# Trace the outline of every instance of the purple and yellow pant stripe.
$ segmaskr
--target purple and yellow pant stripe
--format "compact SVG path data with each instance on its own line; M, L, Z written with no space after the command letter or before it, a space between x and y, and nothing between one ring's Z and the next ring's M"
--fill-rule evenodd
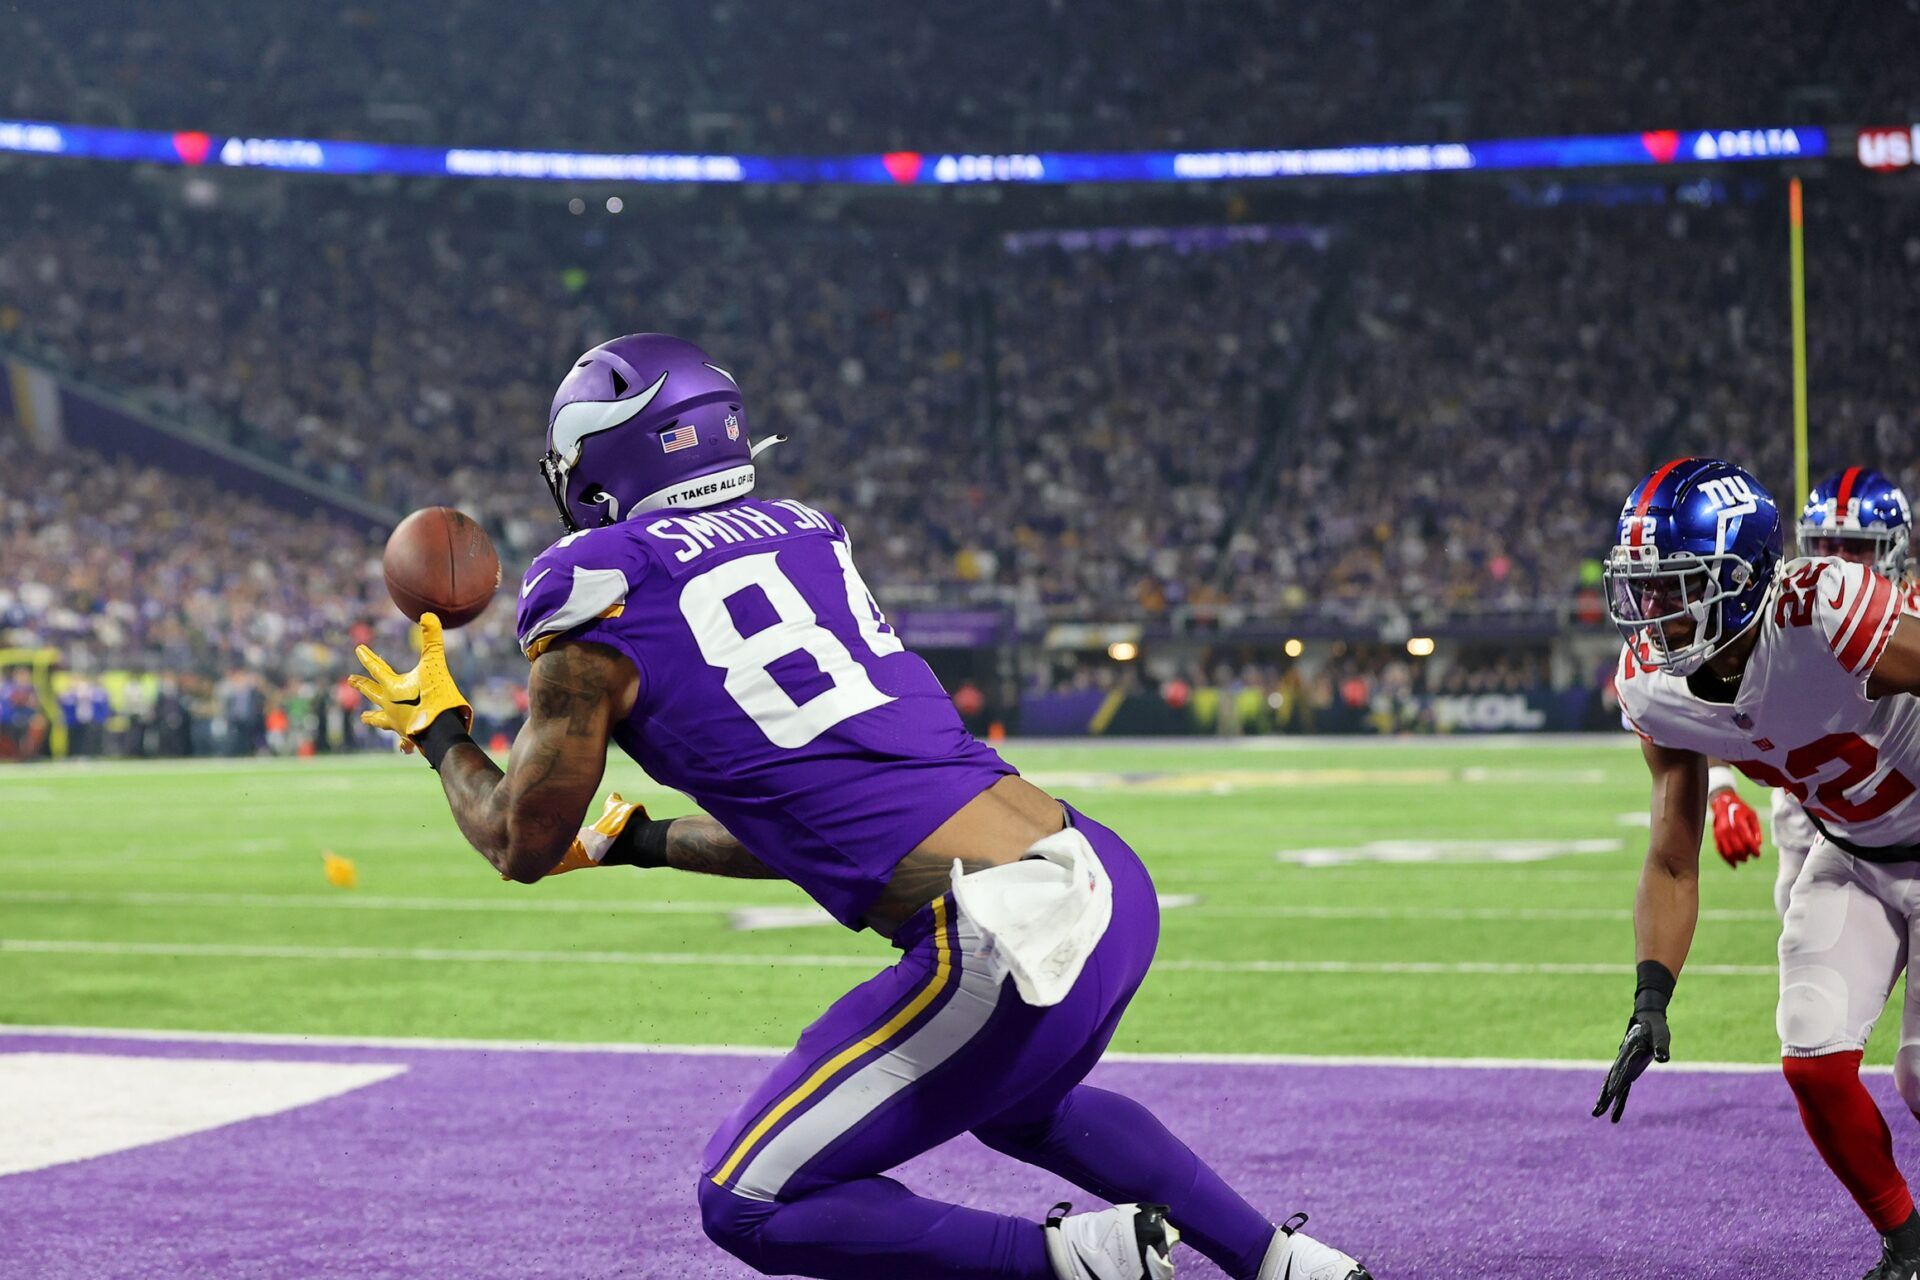
M959 917L949 897L933 902L919 923L919 937L906 936L906 953L898 964L847 994L803 1035L795 1050L746 1105L739 1109L709 1147L709 1178L718 1186L757 1199L777 1199L803 1167L963 1046L988 1021L998 997L999 976L977 962L968 966L965 953L980 940Z

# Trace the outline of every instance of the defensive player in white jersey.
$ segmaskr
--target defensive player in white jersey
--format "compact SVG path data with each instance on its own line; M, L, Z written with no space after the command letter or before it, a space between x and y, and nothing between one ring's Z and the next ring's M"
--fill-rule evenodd
M1668 1005L1698 922L1698 870L1710 756L1725 759L1757 781L1784 789L1801 802L1818 835L1792 891L1779 946L1780 994L1777 1017L1785 1073L1815 1147L1882 1236L1882 1258L1867 1280L1907 1280L1920 1270L1920 1216L1893 1157L1888 1126L1858 1077L1862 1051L1920 929L1920 618L1904 619L1894 586L1871 567L1830 556L1781 562L1780 512L1763 486L1736 466L1708 459L1679 459L1657 469L1629 496L1606 568L1611 613L1627 640L1616 684L1623 708L1640 735L1653 782L1650 844L1634 910L1638 969L1633 1016L1593 1113L1620 1119L1630 1087L1651 1062L1669 1059ZM1904 1011L1896 1079L1904 1100L1920 1114L1920 1004L1910 992Z
M1905 493L1880 471L1856 466L1833 473L1810 491L1801 514L1797 542L1802 554L1818 557L1832 556L1873 567L1898 588L1906 613L1920 613L1920 580L1915 579L1910 548L1911 516ZM1716 851L1732 867L1760 855L1761 831L1757 815L1735 789L1733 770L1716 760L1708 778ZM1790 891L1818 834L1800 804L1785 787L1771 792L1771 827L1777 858L1774 898L1777 912L1784 918Z

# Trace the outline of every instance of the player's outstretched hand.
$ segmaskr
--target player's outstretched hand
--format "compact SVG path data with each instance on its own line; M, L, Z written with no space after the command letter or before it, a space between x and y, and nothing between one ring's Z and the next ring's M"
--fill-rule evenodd
M1715 847L1720 856L1731 866L1736 867L1744 861L1759 857L1761 850L1761 827L1756 811L1731 788L1723 788L1713 793L1710 801Z
M350 685L373 705L361 716L362 721L377 729L392 731L409 742L419 738L438 716L452 710L471 728L472 708L456 684L446 664L442 627L438 617L429 611L420 618L422 653L414 669L400 674L364 644L356 647L356 655L369 674L349 676Z
M1630 1023L1615 1061L1608 1074L1592 1113L1596 1118L1606 1114L1611 1106L1611 1122L1617 1124L1621 1119L1631 1087L1651 1062L1667 1063L1670 1058L1670 1031L1665 1014L1656 1010L1643 1010L1636 1013Z

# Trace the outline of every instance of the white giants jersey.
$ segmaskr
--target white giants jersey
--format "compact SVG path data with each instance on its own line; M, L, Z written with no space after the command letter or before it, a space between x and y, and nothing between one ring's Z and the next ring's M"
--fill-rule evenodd
M1830 831L1853 844L1872 848L1920 844L1920 698L1901 693L1870 701L1864 689L1907 604L1906 596L1868 566L1829 557L1788 561L1762 608L1757 639L1733 703L1708 702L1694 695L1685 679L1653 668L1645 643L1625 650L1615 684L1623 711L1637 732L1657 745L1721 758L1764 785L1784 788Z

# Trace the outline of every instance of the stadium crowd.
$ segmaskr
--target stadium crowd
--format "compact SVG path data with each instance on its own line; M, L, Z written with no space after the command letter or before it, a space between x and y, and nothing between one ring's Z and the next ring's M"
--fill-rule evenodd
M541 150L807 152L1281 147L1708 126L1898 119L1913 100L1905 56L1920 20L1912 3L1836 6L1813 22L1790 6L1750 0L1707 8L1643 2L1551 7L1511 0L1467 21L1455 7L1376 0L1256 0L1231 6L1184 0L1093 6L1069 0L1023 5L878 6L835 0L803 6L722 3L655 6L642 13L601 1L545 8L535 17L469 0L430 7L235 5L193 0L142 10L99 0L11 9L0 20L0 47L15 49L0 114L81 123ZM182 116L180 85L193 85L214 106ZM502 91L507 83L540 85L537 95Z
M1320 250L1287 239L1241 240L1187 253L1171 247L1107 252L926 245L902 234L772 232L680 235L663 226L619 238L568 218L527 227L447 223L433 208L366 215L343 208L263 223L245 214L197 215L129 203L80 219L68 203L45 198L28 203L0 251L0 331L175 417L215 417L233 441L398 511L444 502L481 514L499 536L512 571L555 536L551 508L533 470L551 385L580 350L640 320L704 343L746 388L750 430L792 440L764 460L779 484L844 515L859 535L864 573L899 593L992 594L1036 617L1051 609L1162 616L1192 598L1219 597L1213 551L1243 493L1259 436L1258 401L1290 375L1322 267ZM989 313L998 319L996 382L982 369Z
M1464 606L1519 609L1597 586L1595 555L1623 495L1660 458L1690 454L1733 457L1752 469L1796 516L1801 496L1792 492L1789 314L1785 256L1772 243L1778 210L1769 202L1750 207L1667 207L1572 211L1460 210L1460 216L1401 222L1373 238L1352 281L1350 308L1317 391L1298 420L1295 464L1278 468L1273 499L1235 534L1229 558L1241 598L1259 611L1348 610L1387 600L1409 613ZM1812 214L1822 228L1809 257L1814 474L1868 459L1920 494L1920 391L1911 357L1920 322L1920 242L1908 200L1817 201Z
M1051 619L1213 624L1286 617L1367 627L1448 613L1593 611L1596 559L1621 495L1658 458L1690 451L1738 456L1788 496L1787 290L1770 201L1537 210L1483 191L1436 215L1431 203L1384 201L1328 234L1272 234L981 238L788 218L692 231L650 205L622 223L511 203L455 218L441 205L320 194L295 210L198 209L136 191L110 202L83 188L0 203L0 338L183 419L210 419L233 441L395 510L446 502L481 514L501 545L509 580L558 530L532 467L551 382L581 348L640 321L705 342L747 388L751 430L792 436L764 460L773 486L839 512L854 531L864 572L890 607L992 602L1011 609L1029 633ZM171 673L245 709L213 720L255 725L245 691L215 687L232 670L270 672L270 701L308 717L327 705L349 637L397 621L372 570L378 546L360 533L133 467L78 456L28 459L12 444L0 459L0 645L59 645L77 672ZM1920 491L1920 394L1908 335L1920 330L1920 243L1908 200L1840 191L1813 201L1812 310L1816 469L1871 458ZM505 602L469 634L475 671L515 671ZM498 721L511 722L511 682L488 694ZM1350 705L1336 692L1289 705ZM1279 673L1239 684L1278 693Z
M0 757L44 748L49 695L68 727L73 754L243 754L361 746L377 737L358 724L359 696L341 682L358 642L405 651L408 626L386 600L379 572L379 540L339 523L269 508L199 480L82 451L38 452L0 428L0 651L16 650L17 661L0 654ZM509 608L495 608L453 641L476 672L479 709L489 724L513 719L496 676L518 672ZM59 653L59 668L45 690L32 678L25 654L49 647Z

